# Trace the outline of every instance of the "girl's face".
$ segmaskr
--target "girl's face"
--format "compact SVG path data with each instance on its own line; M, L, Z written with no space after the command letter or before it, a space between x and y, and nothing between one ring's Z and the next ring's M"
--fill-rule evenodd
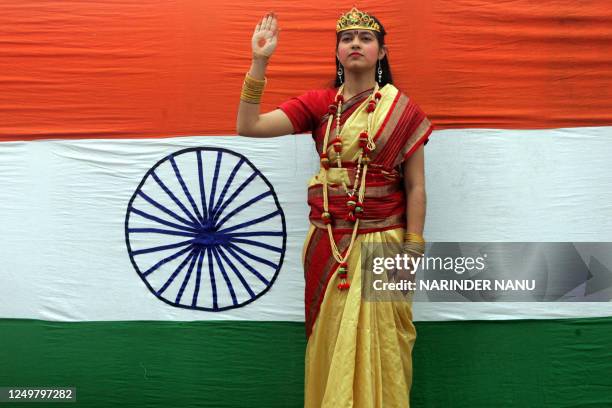
M384 47L380 49L379 44L374 32L367 30L347 30L341 32L337 50L337 56L342 66L350 70L361 71L374 68L378 60L383 58L385 54Z

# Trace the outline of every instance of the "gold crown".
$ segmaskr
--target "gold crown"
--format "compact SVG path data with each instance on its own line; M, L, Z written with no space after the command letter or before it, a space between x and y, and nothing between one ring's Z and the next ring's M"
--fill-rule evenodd
M336 32L338 32L350 29L365 29L380 32L380 27L378 23L369 15L365 12L359 11L355 6L350 11L340 16L337 22L336 27Z

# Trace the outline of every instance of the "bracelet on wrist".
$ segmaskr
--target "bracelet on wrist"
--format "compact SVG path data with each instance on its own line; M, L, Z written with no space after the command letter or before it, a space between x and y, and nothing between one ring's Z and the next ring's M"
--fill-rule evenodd
M425 243L425 240L423 236L419 234L415 233L405 233L404 236L404 241L409 242L414 242Z
M413 257L420 257L424 255L425 249L425 243L423 242L418 242L404 241L402 248L404 252Z
M248 103L259 104L261 100L267 79L268 78L260 79L253 78L247 71L247 73L244 80L240 99L243 101Z

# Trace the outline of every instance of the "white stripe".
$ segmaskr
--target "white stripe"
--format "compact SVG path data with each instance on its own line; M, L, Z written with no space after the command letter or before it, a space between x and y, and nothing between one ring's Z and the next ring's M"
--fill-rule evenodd
M429 241L528 241L536 242L585 241L612 241L612 135L612 126L584 128L541 130L447 130L435 132L426 146L427 192L428 196L426 233Z
M303 321L303 273L300 257L307 226L306 183L318 166L310 135L299 135L268 139L256 139L236 137L190 137L154 139L12 142L0 144L0 223L2 231L0 278L0 317L29 318L70 321L91 320L215 320L223 319ZM269 292L247 306L217 313L182 309L167 305L150 293L136 273L127 254L124 236L124 222L128 202L146 172L156 163L169 154L185 148L202 146L223 147L245 155L273 184L286 216L288 232L287 249L282 270ZM610 167L612 127L522 131L500 130L459 130L435 131L425 149L428 203L425 237L429 241L612 241L612 174ZM612 303L553 304L539 303L414 303L415 320L498 319L612 316Z
M544 130L522 130L470 129L435 131L426 147L427 216L424 236L428 242L483 242L487 241L510 242L612 242L612 142L612 127L593 127ZM539 319L554 318L612 316L612 303L592 302L568 303L436 303L414 302L414 320L420 320ZM612 265L606 265L611 271Z
M546 302L498 302L494 303L486 302L467 303L447 302L428 303L424 302L413 302L414 321L478 320L501 320L534 319L578 318L597 317L607 317L612 316L612 303L594 302L581 302L577 303L563 302L552 303Z
M0 305L0 317L23 318L69 321L94 320L216 320L223 319L303 321L303 279L301 252L307 228L306 182L316 169L314 146L309 136L290 136L276 139L256 139L237 137L192 137L153 139L14 142L0 144L0 223L2 227ZM267 177L274 187L286 217L288 237L283 267L271 289L260 298L243 307L221 312L211 312L173 307L157 299L146 287L131 264L126 247L124 227L128 202L147 171L165 156L185 148L202 146L221 147L243 154ZM173 191L180 192L180 187L167 166L159 172ZM244 219L255 218L264 208L259 206L243 211ZM226 179L235 162L224 160L221 173ZM149 193L162 201L164 196L150 187ZM266 251L253 248L253 253L266 257ZM182 172L189 167L176 158ZM210 286L202 285L201 292L210 291ZM257 278L249 282L255 286ZM217 269L217 280L222 279Z

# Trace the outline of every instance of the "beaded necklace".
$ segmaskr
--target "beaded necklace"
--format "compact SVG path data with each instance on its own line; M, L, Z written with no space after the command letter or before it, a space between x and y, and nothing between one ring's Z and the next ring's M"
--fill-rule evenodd
M357 235L360 220L364 213L365 182L368 167L370 160L369 153L376 148L371 132L372 122L372 115L381 97L378 83L376 83L373 92L368 98L366 110L368 114L367 121L367 129L361 132L359 136L360 153L357 160L354 184L351 190L343 180L342 185L348 197L347 202L348 213L344 220L354 222L350 243L344 257L337 246L333 234L331 213L329 212L328 187L328 171L330 167L330 162L327 152L328 141L333 118L335 113L336 121L336 137L332 142L333 148L336 155L337 168L342 168L341 152L342 148L342 130L345 128L340 126L340 120L342 109L344 83L339 89L335 98L335 102L329 106L329 115L322 147L323 151L320 156L321 167L326 170L323 180L323 212L320 217L327 229L333 256L339 264L337 274L340 281L337 286L339 290L347 290L350 286L348 279L348 259Z

